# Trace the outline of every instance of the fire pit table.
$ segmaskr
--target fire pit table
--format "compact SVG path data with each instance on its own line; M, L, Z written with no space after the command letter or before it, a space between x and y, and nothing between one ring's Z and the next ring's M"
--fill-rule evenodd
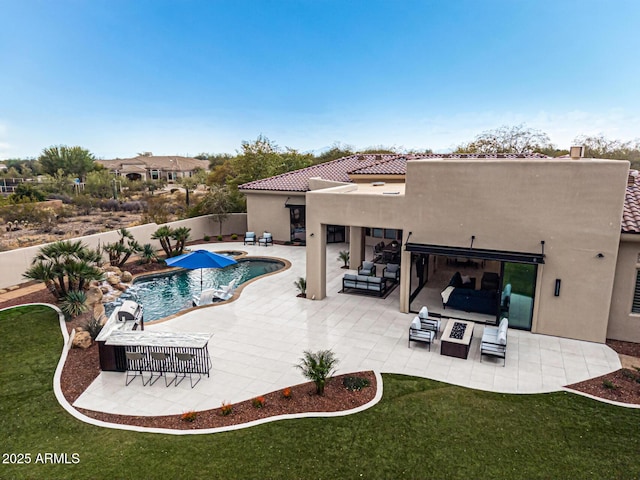
M468 321L450 319L443 332L441 339L441 355L450 356L465 359L467 359L473 335L474 326L474 322Z

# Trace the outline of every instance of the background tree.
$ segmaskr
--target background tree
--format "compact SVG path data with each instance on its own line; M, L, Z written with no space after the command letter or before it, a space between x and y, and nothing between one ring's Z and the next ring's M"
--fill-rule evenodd
M515 126L503 126L493 130L486 131L480 134L471 142L462 144L457 147L455 153L501 154L524 154L541 153L542 151L553 147L547 134L540 131L528 128L523 124Z
M19 183L15 188L14 192L8 197L12 203L39 202L46 200L46 196L36 187L28 183Z
M105 170L100 170L88 173L85 182L85 193L94 197L101 198L110 198L114 196L114 180L117 181L114 175Z
M348 145L344 145L339 142L335 142L329 149L316 156L313 160L313 164L318 164L323 163L334 160L355 154L353 146Z
M54 146L44 149L38 160L44 173L48 174L53 176L60 168L67 174L74 175L82 180L84 180L87 173L93 171L95 166L94 162L95 158L88 150L78 146L70 147L62 145L60 146Z
M209 214L213 215L215 220L219 223L219 235L222 235L222 226L224 221L228 218L233 206L233 202L230 190L228 187L224 186L213 185L199 204L199 214Z
M589 136L583 135L579 136L574 139L574 145L585 146L585 156L589 158L601 158L627 160L632 162L632 167L637 168L640 163L640 138L633 141L612 140L607 138L604 135L600 134L595 136Z

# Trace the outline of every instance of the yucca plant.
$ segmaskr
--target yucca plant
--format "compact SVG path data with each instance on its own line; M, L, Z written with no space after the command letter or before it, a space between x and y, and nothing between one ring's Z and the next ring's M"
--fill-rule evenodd
M306 279L302 277L299 277L297 281L294 282L294 284L299 291L300 292L300 296L302 296L306 297L306 290L307 286Z
M65 315L66 319L70 320L87 311L88 307L85 303L86 299L86 295L84 291L69 291L60 304L60 308Z
M348 263L350 258L350 254L349 251L345 251L347 250L343 251L340 251L337 259L343 261L344 263L343 269L344 268L348 268Z
M338 360L335 355L331 350L322 350L317 352L304 351L304 356L300 359L300 363L295 366L302 371L303 376L315 383L316 388L316 394L323 395L327 379L331 377L335 373Z
M94 341L100 333L103 327L99 320L94 317L84 325L84 329L89 333L91 337Z
M139 262L143 264L148 264L158 260L158 257L152 245L148 243L143 245L139 254L139 258L140 258Z

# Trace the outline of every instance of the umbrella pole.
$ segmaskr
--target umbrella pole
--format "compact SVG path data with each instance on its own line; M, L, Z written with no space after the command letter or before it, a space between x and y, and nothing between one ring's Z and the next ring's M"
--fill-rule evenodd
M202 271L203 269L202 268L200 269L201 275L201 294L203 290L203 282Z

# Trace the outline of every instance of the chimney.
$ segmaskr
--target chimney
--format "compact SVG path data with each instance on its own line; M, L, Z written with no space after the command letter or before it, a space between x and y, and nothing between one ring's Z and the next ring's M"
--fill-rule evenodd
M638 174L638 171L634 170L630 170L628 174L627 186L634 186L636 181L636 178Z
M584 150L585 150L584 146L574 146L570 147L570 158L576 160L584 157Z

